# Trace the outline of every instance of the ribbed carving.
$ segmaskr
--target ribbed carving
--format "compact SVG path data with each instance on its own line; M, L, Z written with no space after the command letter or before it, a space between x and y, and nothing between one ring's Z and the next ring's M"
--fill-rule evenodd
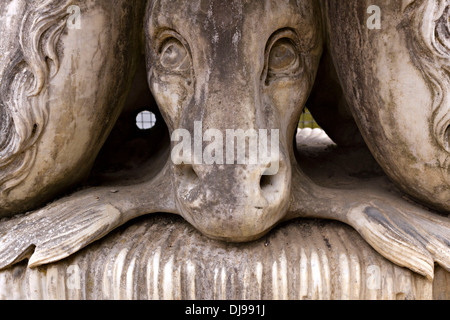
M449 273L441 270L435 274L440 284L433 287L433 283L407 269L396 266L382 257L369 247L353 229L335 221L297 220L277 228L269 235L255 242L237 245L206 239L185 222L177 217L158 215L136 221L115 231L105 238L63 261L44 267L30 269L23 263L0 273L0 297L4 299L426 299L448 297L450 288L441 285L450 281Z

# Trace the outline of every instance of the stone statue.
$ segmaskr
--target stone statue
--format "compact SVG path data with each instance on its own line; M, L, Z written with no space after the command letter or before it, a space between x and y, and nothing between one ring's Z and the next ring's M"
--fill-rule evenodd
M444 212L450 212L450 114L448 72L450 55L449 22L449 5L447 1L392 1L383 3L383 27L378 30L372 30L359 23L360 17L355 13L367 11L367 5L362 1L325 1L325 7L330 53L334 60L348 106L369 148L388 176L406 193L428 206Z
M201 0L195 1L117 1L97 0L84 4L69 0L10 0L0 3L0 49L0 237L0 288L0 298L34 297L21 283L42 283L39 269L55 270L55 279L66 270L95 270L95 277L80 276L73 292L65 279L40 289L37 298L269 298L443 298L450 296L450 288L442 284L450 269L450 192L449 23L449 1L381 1L382 23L369 26L370 4L360 0L234 1ZM306 103L331 139L298 136L297 122ZM136 128L134 118L145 105L157 115L157 126L145 132ZM389 279L375 287L369 281L374 270ZM212 271L208 278L197 273L205 264ZM206 250L191 254L183 244ZM137 281L147 284L147 289L136 288ZM238 257L241 268L233 269ZM405 286L404 277L414 279ZM220 266L213 256L222 257Z

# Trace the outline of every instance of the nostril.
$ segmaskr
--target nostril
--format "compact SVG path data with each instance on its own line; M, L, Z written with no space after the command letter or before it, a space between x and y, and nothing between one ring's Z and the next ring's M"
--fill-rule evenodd
M272 178L275 176L269 175L262 175L260 181L260 187L262 191L273 186L274 179Z
M262 196L270 203L275 202L282 199L285 194L286 189L289 183L287 180L286 168L282 165L280 165L279 169L276 174L271 175L269 174L265 174L261 175L260 182L260 188Z

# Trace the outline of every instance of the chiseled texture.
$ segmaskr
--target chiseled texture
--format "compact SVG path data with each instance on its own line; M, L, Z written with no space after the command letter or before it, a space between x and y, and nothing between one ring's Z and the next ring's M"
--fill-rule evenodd
M148 218L142 218L115 231L108 236L76 254L55 264L30 269L23 263L0 273L0 298L5 299L416 299L449 298L449 287L450 275L441 269L437 270L434 283L419 275L391 263L378 254L351 228L338 222L318 220L295 220L279 227L272 233L257 241L245 244L228 244L206 238L179 217L158 215Z

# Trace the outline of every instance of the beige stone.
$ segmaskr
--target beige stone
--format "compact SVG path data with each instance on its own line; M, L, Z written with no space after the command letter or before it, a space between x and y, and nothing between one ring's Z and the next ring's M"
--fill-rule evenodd
M0 294L1 298L142 299L240 298L248 299L448 299L450 262L448 111L449 8L448 1L382 1L379 6L382 21L370 20L376 7L367 1L305 0L282 2L273 0L257 1L122 1L113 6L106 0L93 0L79 5L70 0L8 1L0 3L0 28L6 31L0 41L0 225ZM306 103L329 137L321 130L297 130L298 119ZM156 127L146 131L136 128L136 114L147 108L157 116ZM247 135L248 145L239 145L239 137L228 151L226 143L230 129ZM251 141L259 141L258 153L264 145L273 152L253 163ZM193 152L186 150L179 137L193 138ZM231 163L216 163L230 152L233 156ZM266 129L272 134L261 142Z

